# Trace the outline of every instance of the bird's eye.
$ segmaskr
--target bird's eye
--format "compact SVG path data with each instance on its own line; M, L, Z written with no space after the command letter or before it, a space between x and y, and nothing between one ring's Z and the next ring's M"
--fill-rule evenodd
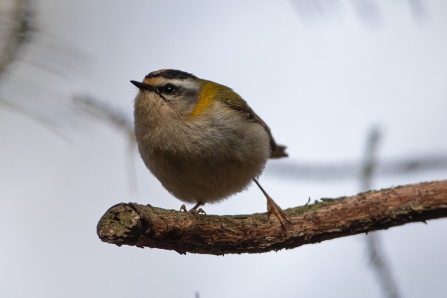
M160 89L162 89L161 92L165 94L170 94L174 93L174 92L176 88L176 87L170 84L168 84L164 86Z

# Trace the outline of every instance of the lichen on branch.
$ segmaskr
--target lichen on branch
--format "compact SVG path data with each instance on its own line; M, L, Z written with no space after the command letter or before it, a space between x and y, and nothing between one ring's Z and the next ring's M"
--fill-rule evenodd
M354 196L334 199L322 199L312 204L285 210L291 221L287 226L287 233L285 234L278 220L273 217L269 220L265 213L260 214L227 216L207 215L194 216L193 214L132 203L121 203L111 207L100 220L97 227L98 236L102 241L118 245L126 245L173 250L181 254L192 253L217 255L249 253L261 253L276 250L295 248L305 244L316 243L326 240L384 229L413 222L423 222L427 220L447 217L447 180L442 181L423 183L361 193Z

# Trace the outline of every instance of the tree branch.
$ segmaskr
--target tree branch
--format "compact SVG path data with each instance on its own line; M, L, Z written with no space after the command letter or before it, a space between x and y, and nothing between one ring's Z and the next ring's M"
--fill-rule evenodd
M425 222L426 220L447 217L447 180L435 182L422 183L375 191L366 192L350 197L343 197L335 199L324 199L311 205L292 208L285 210L292 222L287 225L287 235L284 234L280 224L276 218L268 219L266 214L240 215L230 216L200 215L196 218L193 214L130 203L120 203L110 208L99 221L97 228L98 236L102 241L118 245L126 245L174 250L182 254L191 253L219 255L234 253L261 253L275 250L295 248L305 244L316 243L331 239L379 230L414 222Z

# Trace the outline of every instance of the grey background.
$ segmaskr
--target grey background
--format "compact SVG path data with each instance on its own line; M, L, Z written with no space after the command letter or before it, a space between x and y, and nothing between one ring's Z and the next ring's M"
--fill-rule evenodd
M174 252L130 247L118 247L103 243L96 236L96 221L114 203L132 201L177 210L181 203L170 195L144 167L135 148L131 148L136 176L136 190L129 181L129 148L126 138L114 128L76 114L69 108L73 94L88 94L107 102L131 116L136 89L128 80L141 80L148 72L164 68L176 68L233 87L269 125L277 141L288 146L290 160L323 163L360 160L363 156L366 135L371 125L378 124L384 133L379 152L379 159L447 152L447 1L424 1L426 10L422 18L417 18L405 1L380 1L380 14L371 19L360 16L351 1L341 1L334 10L310 18L299 16L297 2L281 1L70 1L43 0L38 3L38 37L24 55L24 59L46 58L53 71L46 71L26 63L17 66L0 91L2 97L12 101L29 100L23 105L51 119L51 129L13 110L0 108L0 297L193 297L197 291L201 297L380 297L380 291L368 266L364 235L332 240L287 251L257 255L228 255L223 257L196 255L180 255ZM380 231L386 253L404 297L445 297L447 290L447 221L443 219ZM359 180L327 181L292 181L269 174L268 168L259 181L282 208L301 205L311 199L357 194L360 186ZM208 214L240 214L266 211L265 198L255 186L220 204L204 206ZM447 170L396 177L377 177L372 185L376 188L447 178Z

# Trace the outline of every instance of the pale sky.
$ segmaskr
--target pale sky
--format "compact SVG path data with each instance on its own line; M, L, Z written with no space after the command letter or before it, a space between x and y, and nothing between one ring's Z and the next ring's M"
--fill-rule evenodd
M425 1L426 15L421 19L415 19L406 1L379 2L381 15L372 23L361 18L349 1L340 1L340 6L323 17L302 18L291 1L131 1L72 1L40 0L37 23L41 32L34 48L30 47L24 59L49 58L53 73L27 66L16 66L10 80L16 84L2 87L0 95L16 100L31 99L28 106L58 123L56 133L31 119L8 109L0 109L0 297L194 297L197 291L201 297L380 297L381 293L368 264L364 235L342 238L289 250L256 255L229 255L222 257L189 254L185 256L169 251L115 246L101 242L96 235L96 224L104 212L115 203L134 201L168 209L179 209L182 203L170 195L144 166L135 148L131 148L137 184L136 192L129 182L129 148L125 138L114 128L74 113L69 109L70 97L76 94L88 94L119 108L131 118L136 88L128 81L140 80L149 72L164 68L176 68L228 86L238 92L269 125L278 143L287 145L291 161L324 163L361 160L370 126L377 124L383 133L378 158L394 158L447 152L447 2L440 0ZM447 292L447 219L441 219L394 228L379 234L403 297L444 297ZM278 178L267 171L259 181L282 208L302 205L311 199L352 195L360 191L359 180L333 181L296 181ZM243 214L267 211L265 199L259 189L252 188L219 204L203 207L208 214ZM396 177L376 177L373 188L446 179L447 170ZM22 90L23 81L41 87Z

